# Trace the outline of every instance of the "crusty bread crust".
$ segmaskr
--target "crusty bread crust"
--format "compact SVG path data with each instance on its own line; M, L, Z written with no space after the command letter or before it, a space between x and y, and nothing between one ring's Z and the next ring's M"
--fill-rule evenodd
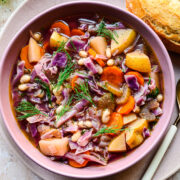
M142 19L148 24L149 24L152 28L161 38L166 46L168 50L180 53L180 1L178 0L126 0L126 6L128 10Z

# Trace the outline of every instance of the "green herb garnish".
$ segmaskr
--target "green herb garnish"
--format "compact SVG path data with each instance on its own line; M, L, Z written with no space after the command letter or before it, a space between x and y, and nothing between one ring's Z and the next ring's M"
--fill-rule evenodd
M76 95L75 93L75 99L79 100L84 99L88 100L90 103L94 104L94 103L90 94L87 81L85 81L84 84L79 84L78 87L75 87L75 91Z
M73 69L74 63L68 63L64 69L64 70L59 73L59 76L57 80L57 84L55 86L56 90L60 90L59 89L65 80L67 80L72 72L73 72L74 68Z
M23 100L24 101L21 101L16 109L16 111L22 114L23 114L23 115L16 117L20 120L22 120L35 115L41 114L47 116L47 115L43 113L34 106L34 105L27 101Z
M65 104L60 112L60 113L57 114L57 115L56 124L58 120L67 112L71 109L71 104L74 97L75 96L71 96L66 104Z
M70 43L72 47L76 52L77 50L72 40L70 40Z
M41 85L41 86L45 91L47 95L49 103L51 104L52 103L51 100L51 92L49 88L49 85L38 78L35 78L35 82L36 82Z
M149 75L148 85L151 84L151 77Z
M114 94L111 93L111 99L113 102L115 98Z
M156 98L159 93L159 89L156 87L151 93L147 95L147 98Z
M112 38L118 45L118 43L115 38L112 32L113 31L108 30L105 25L105 22L102 20L99 25L97 32L98 34L96 35L104 37L111 40Z
M65 46L66 42L64 41L62 41L59 46L57 50L57 52L56 50L53 54L53 57L56 53L60 52L64 52L66 55L68 59L68 60L72 60L72 59L70 55L65 48Z
M111 133L116 134L123 131L127 129L128 128L114 129L111 127L105 127L103 128L102 128L97 132L93 135L94 137L104 134Z

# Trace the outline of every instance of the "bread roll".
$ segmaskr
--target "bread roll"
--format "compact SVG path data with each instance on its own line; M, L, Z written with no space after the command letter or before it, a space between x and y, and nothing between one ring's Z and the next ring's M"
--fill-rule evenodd
M139 17L152 27L151 28L160 36L160 37L164 43L168 50L180 53L180 1L178 0L126 0L126 6L128 10L134 14Z

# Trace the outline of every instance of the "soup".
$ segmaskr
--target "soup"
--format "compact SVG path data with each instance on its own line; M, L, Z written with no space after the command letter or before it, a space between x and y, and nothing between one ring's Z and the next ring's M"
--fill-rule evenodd
M117 20L113 21L97 15L90 18L85 16L79 17L72 17L54 22L49 28L42 32L30 32L29 42L21 50L19 57L13 71L10 86L11 84L12 105L18 122L22 130L30 140L44 155L61 162L77 168L86 167L92 162L103 165L107 165L110 160L132 150L140 145L151 135L151 131L162 114L163 91L161 70L155 55L149 46L140 34L130 27Z

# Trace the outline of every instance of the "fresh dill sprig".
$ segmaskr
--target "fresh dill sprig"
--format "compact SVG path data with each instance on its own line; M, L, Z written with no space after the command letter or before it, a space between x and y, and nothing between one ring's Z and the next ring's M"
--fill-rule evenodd
M68 101L63 107L60 112L60 113L57 114L57 117L56 122L67 112L71 109L71 104L74 97L73 94L69 99Z
M59 46L57 50L58 51L56 51L52 54L54 55L59 52L64 52L66 55L68 59L68 60L72 60L71 56L70 55L65 48L65 46L66 42L64 41L62 41Z
M111 40L112 38L118 45L118 43L113 34L111 30L107 29L104 21L102 20L99 25L97 32L98 34L96 35L104 37Z
M77 49L74 44L72 40L70 40L70 43L74 51L77 51Z
M159 93L159 89L156 87L151 93L147 95L147 98L154 98L155 99Z
M111 99L113 102L115 98L114 94L111 93Z
M152 84L151 83L151 77L149 75L148 85Z
M64 69L65 70L60 71L59 76L57 80L57 84L55 86L56 90L59 90L60 87L66 79L68 79L71 73L73 72L74 68L73 69L74 63L68 63Z
M52 103L51 100L51 92L49 87L47 83L44 82L38 78L35 78L35 82L36 82L41 85L41 86L45 91L47 95L49 103L51 104Z
M104 127L102 128L93 135L95 137L100 135L109 133L116 134L123 131L127 129L128 128L114 129L111 127Z
M16 117L20 120L22 120L27 118L38 114L42 114L46 116L47 116L47 115L43 113L34 106L34 105L27 101L23 100L24 101L21 101L16 109L17 112L23 114L23 115Z
M88 86L88 84L85 80L84 84L79 84L78 87L75 87L75 99L80 100L81 99L85 99L94 105L94 103L90 94Z

